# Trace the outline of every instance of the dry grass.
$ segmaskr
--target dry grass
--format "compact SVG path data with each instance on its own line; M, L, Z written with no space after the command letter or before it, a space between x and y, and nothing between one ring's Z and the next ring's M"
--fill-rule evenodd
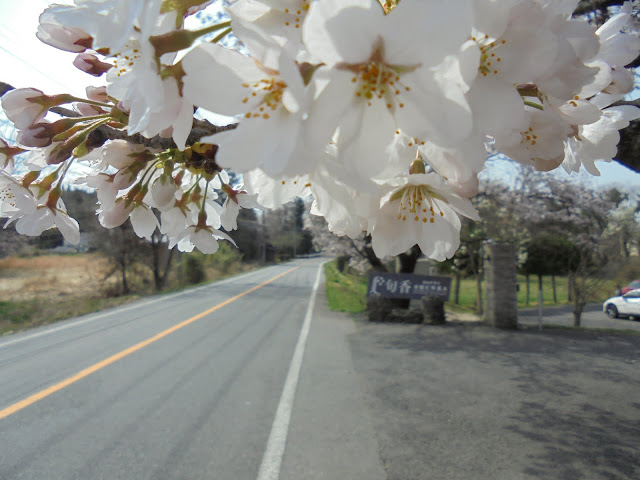
M107 262L97 254L78 254L76 255L48 255L26 258L13 257L0 260L0 335L19 330L46 324L59 320L85 314L131 301L140 296L131 296L112 298L105 298L105 286L104 277L107 271Z
M92 254L80 255L46 255L28 258L19 258L13 257L0 260L0 301L23 301L32 299L36 297L51 300L56 300L65 297L95 297L101 293L102 281L106 272L106 261L98 255Z
M129 272L129 282L136 295L118 296L121 289L118 272L105 280L105 275L110 271L107 260L97 254L75 254L73 255L45 255L26 258L13 257L0 260L0 335L24 329L30 328L81 315L129 302L153 291L151 270L139 264ZM206 274L208 282L257 268L256 266L234 262L223 269L207 256ZM167 289L176 289L186 286L178 276L175 267L167 283Z

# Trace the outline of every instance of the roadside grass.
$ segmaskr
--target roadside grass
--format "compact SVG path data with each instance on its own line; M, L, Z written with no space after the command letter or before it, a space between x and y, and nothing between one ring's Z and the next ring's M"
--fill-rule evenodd
M328 303L331 310L336 311L355 313L363 312L366 308L367 277L344 272L340 272L337 268L337 261L334 260L325 264L325 284Z
M36 297L31 300L15 301L0 301L0 336L26 329L46 325L54 322L87 314L129 303L140 298L140 294L108 298L86 298L78 297L52 301L47 298L40 298Z
M455 311L465 311L472 312L476 310L477 304L477 286L475 277L468 277L461 280L460 288L459 303L454 303L455 278L452 282L450 300L445 304ZM553 281L551 276L543 276L542 280L543 300L543 306L554 306L569 305L573 304L568 299L568 277L556 276L555 280L556 288L556 296L554 301L553 290ZM529 300L527 304L526 283L526 277L518 274L517 278L519 290L517 294L519 308L535 308L538 304L538 279L534 276L530 276L529 287ZM613 296L615 289L615 282L612 280L604 282L599 292L587 299L589 303L600 303ZM486 295L486 283L482 282L483 297Z

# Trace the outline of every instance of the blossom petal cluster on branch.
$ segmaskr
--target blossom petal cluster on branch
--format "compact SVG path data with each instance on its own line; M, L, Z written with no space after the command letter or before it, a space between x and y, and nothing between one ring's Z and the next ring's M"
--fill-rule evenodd
M37 37L48 45L77 54L74 65L93 76L106 75L107 87L87 87L87 98L47 94L32 88L17 89L2 96L2 107L19 130L18 147L0 143L0 213L22 233L34 236L49 228L58 228L69 241L78 242L78 225L67 214L60 197L64 176L75 161L93 168L80 182L98 191L100 224L110 229L129 220L138 236L149 237L157 230L182 251L216 252L219 240L230 240L241 208L277 207L297 196L313 196L312 214L324 216L332 232L353 237L368 231L377 256L397 255L417 244L428 257L441 261L452 256L459 245L460 215L479 221L469 199L477 193L478 177L489 151L499 151L519 162L547 172L561 166L569 173L584 169L599 176L596 162L613 159L621 130L640 115L636 106L612 106L633 88L633 73L624 68L640 54L640 37L633 2L628 1L597 31L586 20L571 17L578 0L557 2L545 0L404 0L400 2L369 0L237 0L227 9L232 20L187 30L184 19L207 7L212 1L184 0L76 0L74 5L53 5L42 13ZM237 127L191 142L189 137L196 109L237 118ZM14 159L27 151L29 173L19 176ZM231 33L243 43L241 49L228 49L218 42ZM52 119L51 108L72 104L75 113ZM245 187L230 185L227 169L243 175ZM159 135L174 140L169 148L158 148L150 139ZM104 132L117 134L104 142Z

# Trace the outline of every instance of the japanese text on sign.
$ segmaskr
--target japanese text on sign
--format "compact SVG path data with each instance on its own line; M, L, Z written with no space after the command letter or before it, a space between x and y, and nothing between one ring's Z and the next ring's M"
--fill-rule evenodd
M375 273L370 276L368 287L367 296L378 295L387 298L420 298L424 296L440 297L447 301L450 293L451 277L428 276L405 274Z

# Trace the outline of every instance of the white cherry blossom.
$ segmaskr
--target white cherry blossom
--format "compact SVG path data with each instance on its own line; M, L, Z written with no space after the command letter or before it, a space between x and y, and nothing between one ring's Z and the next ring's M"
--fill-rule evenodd
M456 55L471 31L470 2L437 2L430 0L402 3L388 16L382 15L379 3L374 0L346 1L324 0L312 3L303 28L303 39L311 55L323 61L328 84L312 104L307 121L307 140L314 149L321 151L339 129L339 154L343 161L352 163L355 171L376 175L384 169L386 162L385 149L392 142L395 131L400 129L415 138L427 138L441 145L451 144L469 134L471 127L471 113L464 95L467 86L462 84L444 68L440 72L438 68L443 62L447 67L451 62L446 58ZM353 31L359 32L355 42ZM446 21L455 17L455 22Z
M381 206L372 230L372 246L377 256L397 255L404 252L417 243L424 255L437 261L442 261L453 256L459 245L460 240L459 235L461 224L458 215L463 215L474 220L480 219L468 199L463 198L453 192L436 173L424 174L419 173L406 175L389 181L385 186L389 191L380 201Z
M14 124L19 129L25 129L43 120L48 111L48 107L46 103L47 96L42 91L32 88L19 88L10 91L4 94L1 99L1 105L6 115Z
M58 229L65 239L65 240L74 245L78 244L80 239L79 225L76 220L70 217L67 213L63 203L59 200L56 207L53 208L46 205L39 205L32 213L21 212L19 215L12 217L11 221L17 219L15 227L17 232L29 236L39 236L46 230L53 228Z
M66 51L78 53L83 52L93 44L93 38L85 30L75 27L69 27L62 24L56 17L56 12L64 11L68 11L69 7L61 5L53 5L45 9L39 18L39 25L35 36L41 41L53 47Z
M12 217L17 214L23 213L28 214L34 213L38 205L37 200L29 189L20 184L14 177L10 175L4 170L0 170L0 217Z
M159 227L159 223L155 215L151 209L144 205L139 205L132 210L129 217L134 231L138 237L143 238L150 239L155 230Z
M179 250L183 252L189 252L193 251L194 247L206 254L214 254L219 248L218 240L226 240L235 245L235 242L225 233L207 226L199 227L194 225L186 228L178 238L173 241L170 247L177 244Z
M101 208L97 210L99 222L104 228L113 228L122 225L129 217L135 205L130 201L122 197L116 199L112 204L101 204Z
M43 30L60 29L59 25L68 29L79 29L93 38L92 49L107 49L116 52L123 48L129 39L136 26L140 24L140 18L147 2L143 0L75 0L75 5L53 5L46 10L47 14L40 22L44 21ZM60 33L56 33L56 37L60 38Z
M228 231L237 229L237 218L241 208L259 208L260 206L257 202L257 195L248 193L244 191L229 188L223 189L227 195L220 216L220 220L223 228Z
M618 13L610 18L606 23L599 28L596 32L600 42L600 48L598 52L598 58L602 59L611 65L623 66L627 65L637 58L640 47L640 34L638 30L638 20L633 17L632 12L632 7L634 2L626 1Z
M260 167L271 175L295 175L312 167L316 159L306 151L303 142L303 118L306 113L309 98L296 65L283 51L279 58L279 71L265 68L259 60L229 50L217 45L204 44L191 51L181 62L187 74L184 80L185 96L198 105L218 114L229 115L241 115L237 128L201 140L215 142L221 147L216 157L219 163L238 172L244 172ZM225 88L211 90L207 78L216 78Z
M220 239L233 240L220 229L235 230L239 208L276 207L296 196L312 196L311 214L324 216L332 233L354 237L370 232L377 255L399 254L417 243L426 255L441 261L453 254L459 242L460 215L478 219L468 199L478 192L478 176L485 162L485 146L539 170L552 170L561 164L568 173L584 169L598 176L597 162L613 159L621 130L640 115L636 106L612 106L634 87L634 73L626 67L640 54L640 28L636 18L637 2L625 2L599 30L573 13L580 0L402 0L385 16L379 0L237 0L228 8L237 52L207 41L213 31L220 40L230 32L222 21L194 31L184 29L184 19L208 6L212 1L74 0L73 4L50 6L41 16L37 36L45 43L77 54L75 64L92 76L106 73L107 86L87 89L87 101L68 95L48 96L36 89L18 89L2 97L2 107L18 129L17 143L30 150L17 170L12 159L26 150L0 141L0 215L16 223L19 232L34 236L49 228L58 228L72 242L79 238L77 225L57 199L72 164L92 169L77 183L98 189L100 223L109 229L130 220L137 235L148 239L158 227L173 248L215 253ZM214 120L205 110L237 118L239 125L202 139L203 117ZM69 103L78 115L54 121L44 119L51 107ZM229 180L223 166L245 175L246 192ZM189 142L196 106L201 109L198 123ZM22 166L30 170L21 178Z
M269 176L262 169L256 169L243 174L244 185L248 193L257 195L257 203L262 206L268 208L276 208L281 206L297 197L306 197L312 194L311 188L311 184L307 175L298 177L284 177L274 178Z
M278 66L277 60L278 52L269 44L273 42L286 50L298 61L312 61L302 41L302 28L312 0L238 0L229 7L227 11L231 17L234 34L243 41L251 54L262 59L264 65L274 68Z
M597 122L580 126L575 135L565 141L564 160L561 165L568 173L579 172L581 165L592 175L599 177L600 173L595 164L596 161L609 162L617 155L617 145L620 139L619 130L627 127L631 121L640 118L640 109L628 105L605 108Z
M181 94L178 79L170 75L163 79L160 70L160 61L172 63L176 54L166 54L161 59L156 58L156 51L149 38L154 35L160 35L168 32L175 28L175 12L160 15L162 0L152 0L146 3L140 14L140 27L131 32L129 37L116 56L114 68L107 74L108 85L107 90L110 95L120 100L123 106L129 113L129 133L141 133L150 138L171 127L173 140L183 150L193 122L193 104L185 101Z
M558 167L564 159L564 141L574 134L574 129L560 114L557 110L549 108L539 109L531 107L526 107L527 128L523 130L515 129L509 134L495 137L496 148L512 159L526 165L534 165L537 170L548 171Z

